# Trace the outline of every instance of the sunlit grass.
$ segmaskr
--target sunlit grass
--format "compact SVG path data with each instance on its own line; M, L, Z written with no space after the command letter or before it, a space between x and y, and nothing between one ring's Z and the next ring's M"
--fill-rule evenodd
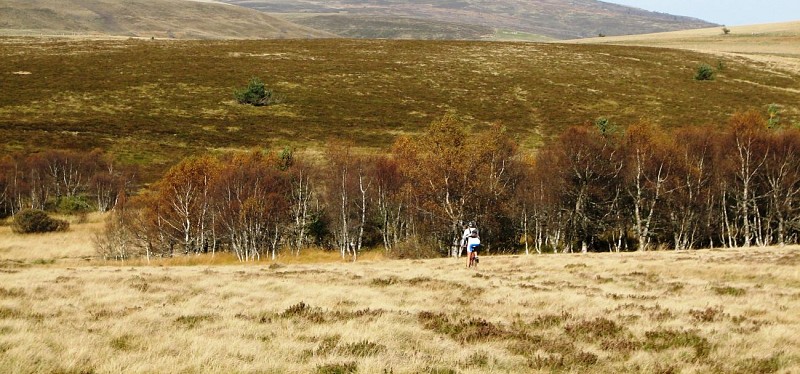
M105 266L0 263L0 367L26 372L182 371L187 372L385 372L625 372L687 372L788 373L800 370L800 341L794 332L800 320L795 311L800 305L798 247L752 249L523 256L485 256L478 269L468 269L457 259L341 261L336 252L325 254L309 251L292 262L285 258L276 262L237 264L230 255L194 256L195 262L109 263Z

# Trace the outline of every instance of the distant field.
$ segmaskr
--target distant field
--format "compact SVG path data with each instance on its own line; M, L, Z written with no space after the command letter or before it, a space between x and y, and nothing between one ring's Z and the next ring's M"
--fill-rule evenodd
M800 370L800 338L796 333L800 324L799 248L754 248L750 249L572 255L483 256L479 269L465 269L462 259L374 261L291 264L291 258L229 267L195 259L196 266L162 266L164 262L132 267L130 263L98 267L96 261L60 259L51 265L49 260L10 259L8 250L0 254L0 367L11 372L228 372L503 373L540 372L705 373L792 373Z
M473 127L501 122L518 140L525 151L532 151L567 126L591 122L602 115L623 126L644 119L667 127L720 125L735 111L753 108L765 111L768 104L780 104L784 123L800 122L800 73L773 72L764 64L735 57L711 55L688 51L624 46L472 42L324 40L250 41L68 40L62 39L0 38L0 74L4 89L0 97L0 135L4 140L0 153L56 148L105 148L124 161L162 170L181 156L202 152L245 148L294 146L313 152L331 138L349 139L365 150L384 150L401 134L416 134L446 113L454 113ZM232 92L256 75L286 98L280 105L259 108L236 105ZM692 79L700 63L724 67L715 81L701 82Z
M796 73L800 71L800 21L791 22L728 27L729 34L725 35L721 27L641 35L620 36L601 38L595 38L571 41L577 43L630 45L685 49L731 56L745 57L752 60L767 64L773 68L780 70L790 70Z

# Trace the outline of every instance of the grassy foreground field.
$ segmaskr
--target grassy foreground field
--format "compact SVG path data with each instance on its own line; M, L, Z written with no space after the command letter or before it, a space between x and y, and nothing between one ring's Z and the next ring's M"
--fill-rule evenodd
M49 265L17 253L26 249L21 240L17 247L0 251L0 368L5 372L250 372L477 373L492 372L789 373L800 371L800 315L800 248L786 248L574 255L484 256L478 269L465 269L462 260L449 259L341 262L296 265L291 259L240 265L168 266L154 261L150 266L112 265L77 259L61 259ZM48 248L41 248L45 256L62 257ZM0 232L4 245L12 233ZM30 243L42 237L28 237Z

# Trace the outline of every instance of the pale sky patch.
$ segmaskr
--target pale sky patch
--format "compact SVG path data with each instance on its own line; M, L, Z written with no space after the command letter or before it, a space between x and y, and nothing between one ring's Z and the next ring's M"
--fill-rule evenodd
M800 0L605 0L606 2L632 6L647 10L692 17L724 25L742 25L768 23L800 20Z

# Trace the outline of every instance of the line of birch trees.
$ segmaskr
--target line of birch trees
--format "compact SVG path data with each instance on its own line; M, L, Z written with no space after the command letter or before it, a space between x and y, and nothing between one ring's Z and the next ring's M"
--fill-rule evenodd
M644 123L631 126L623 132L607 127L572 127L540 151L522 193L523 220L536 251L645 250L656 248L688 249L703 247L739 247L781 245L798 242L800 195L800 129L775 126L756 111L734 114L725 125L717 129L689 127L666 133L656 126Z
M372 155L356 149L351 143L331 141L325 148L323 160L303 160L288 149L278 153L255 151L183 159L147 188L133 196L118 184L114 193L108 193L98 184L84 183L97 191L98 206L113 207L106 232L98 241L98 251L108 258L158 257L231 251L243 262L294 254L313 246L339 251L342 257L355 260L364 248L378 248L395 257L459 256L458 240L466 222L476 222L488 252L570 252L765 246L797 243L800 230L800 129L777 126L755 111L736 113L720 127L685 127L668 132L644 121L622 129L603 121L569 128L531 155L521 155L514 140L498 125L475 131L451 115L433 122L423 135L398 138L389 152ZM36 196L42 183L26 191L28 198L17 198L20 185L9 176L46 174L46 167L19 172L19 164L7 161L2 164L1 203L16 208L48 198ZM73 190L65 176L75 171L51 172L49 194L65 194ZM109 170L109 163L95 169Z
M47 211L61 210L69 213L79 211L97 210L103 212L110 210L115 206L119 192L131 188L136 176L135 168L120 168L109 155L97 149L86 152L67 150L52 150L30 154L16 154L0 157L0 218L15 214L24 209L49 210Z

